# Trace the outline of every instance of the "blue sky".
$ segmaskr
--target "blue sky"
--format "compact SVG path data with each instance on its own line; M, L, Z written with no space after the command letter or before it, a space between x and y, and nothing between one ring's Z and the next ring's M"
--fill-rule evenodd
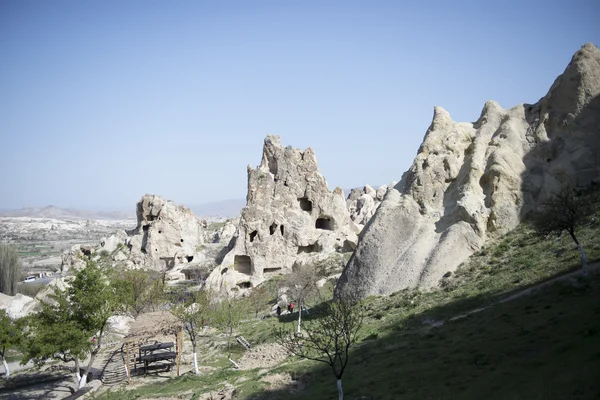
M430 123L434 105L443 106L457 121L475 121L487 99L494 99L507 108L523 102L536 102L565 68L574 52L588 40L600 45L600 6L594 1L504 1L259 1L0 1L0 209L50 205L94 209L131 209L144 193L159 194L178 203L193 204L246 196L246 165L258 165L265 135L280 134L284 145L315 150L320 168L331 188L386 184L399 179L410 165Z

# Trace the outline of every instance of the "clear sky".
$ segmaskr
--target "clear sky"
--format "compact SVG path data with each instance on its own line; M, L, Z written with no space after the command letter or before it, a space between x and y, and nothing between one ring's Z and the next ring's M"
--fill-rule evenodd
M174 1L54 1L0 0L0 209L50 205L94 209L131 209L144 193L159 194L178 203L193 204L246 196L246 165L258 165L265 135L280 134L284 145L315 150L320 168L331 188L385 184L398 179L410 165L430 123L435 104L444 107L457 121L475 121L488 98L507 108L523 102L535 102L544 95L581 45L589 41L600 44L600 3L596 1L310 1L306 0Z

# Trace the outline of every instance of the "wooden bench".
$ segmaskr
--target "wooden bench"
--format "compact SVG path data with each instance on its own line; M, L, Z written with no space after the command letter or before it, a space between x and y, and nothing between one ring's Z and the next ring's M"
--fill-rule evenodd
M139 356L137 359L136 363L143 363L145 373L150 369L159 369L166 366L168 371L174 365L176 358L176 352L168 350L176 345L172 342L167 342L165 343L158 343L150 345L141 346L139 350ZM167 363L162 363L159 365L152 366L148 365L160 361L170 361Z

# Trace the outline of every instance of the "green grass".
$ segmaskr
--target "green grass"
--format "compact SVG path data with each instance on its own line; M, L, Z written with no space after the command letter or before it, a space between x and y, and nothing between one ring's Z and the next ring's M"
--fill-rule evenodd
M352 351L349 366L344 376L345 399L587 399L600 398L600 281L600 276L557 282L531 295L498 305L498 300L520 290L580 268L579 255L569 236L539 238L526 223L519 228L478 252L434 290L404 290L387 297L372 297L365 301L366 315L360 341ZM126 392L106 394L102 399L129 399L173 395L190 390L198 394L218 389L227 381L238 388L236 399L337 399L335 379L326 365L292 358L269 373L289 373L295 380L297 389L292 394L289 388L273 391L267 390L257 371L232 371L223 355L209 364L218 368L215 372L199 377L188 376ZM274 341L272 329L284 323L293 326L294 316L280 319L251 320L241 326L240 331L251 343L258 344ZM597 214L588 225L579 230L578 235L591 261L600 259L600 245L597 240L600 218ZM447 321L452 317L479 307L490 307L485 310L454 321ZM242 350L236 345L234 359L242 356ZM444 322L441 326L433 327L433 322Z
M590 399L600 397L600 382L597 375L600 370L600 304L591 300L600 298L600 279L595 277L589 281L579 281L577 285L557 284L533 296L498 305L484 311L436 328L425 326L389 326L381 330L377 338L363 341L352 353L349 367L344 377L345 394L351 399L483 399ZM291 398L295 399L336 398L335 380L326 366L305 363L279 369L294 374L306 382L306 389L298 395L290 395L287 391L265 394L262 398Z

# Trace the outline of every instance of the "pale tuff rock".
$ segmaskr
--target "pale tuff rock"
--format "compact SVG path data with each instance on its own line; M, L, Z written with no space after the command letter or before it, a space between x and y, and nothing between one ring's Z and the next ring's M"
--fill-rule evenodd
M128 238L126 231L122 230L118 230L115 234L107 238L101 238L99 251L105 250L110 253L112 253L126 243ZM139 220L138 223L139 225Z
M382 186L375 191L371 186L367 185L362 189L352 189L346 200L347 207L350 213L351 219L362 229L375 213L386 193L389 186Z
M233 237L237 235L239 222L240 218L236 217L237 218L228 219L223 222L219 223L209 224L205 232L204 240L208 243L219 243L226 244L230 242Z
M493 100L486 103L478 121L474 123L455 123L444 109L436 107L431 125L412 165L395 187L389 190L378 210L362 232L358 246L338 282L337 295L351 293L363 296L374 294L387 295L404 288L436 285L443 274L456 268L488 239L497 237L516 227L525 216L568 179L581 187L600 179L600 52L593 44L586 44L575 55L563 74L557 78L547 95L534 105L523 104L505 111Z
M274 275L290 272L293 267L325 257L333 252L351 251L356 245L358 228L352 221L346 206L343 192L340 188L330 191L324 178L319 171L313 150L309 148L304 151L281 145L277 136L267 136L264 143L262 160L257 169L248 166L248 184L247 205L242 211L237 234L232 240L231 250L224 258L220 266L211 273L206 283L213 288L232 287L236 285L242 288L254 286Z
M70 250L65 250L62 254L61 268L61 272L67 272L71 270L77 270L85 267L84 255L80 245L73 245Z
M137 226L133 235L129 237L127 244L131 251L131 257L135 265L142 265L146 268L159 270L170 269L176 264L192 262L198 248L203 242L203 230L206 226L206 223L196 218L191 210L183 206L175 204L171 201L166 201L157 195L145 195L137 204Z
M61 268L64 273L72 269L76 270L85 267L85 258L94 259L104 253L108 253L113 262L129 268L138 268L156 270L169 270L180 264L186 264L199 259L198 254L204 241L206 222L195 217L191 210L183 206L175 204L171 201L166 201L159 196L146 194L136 205L137 217L137 227L128 235L126 231L120 230L110 237L101 239L98 246L91 246L77 245L64 253Z
M7 313L10 318L15 319L23 317L32 313L32 312L37 311L38 306L38 302L32 298L19 293L14 296L9 296L0 292L0 309L4 309Z

